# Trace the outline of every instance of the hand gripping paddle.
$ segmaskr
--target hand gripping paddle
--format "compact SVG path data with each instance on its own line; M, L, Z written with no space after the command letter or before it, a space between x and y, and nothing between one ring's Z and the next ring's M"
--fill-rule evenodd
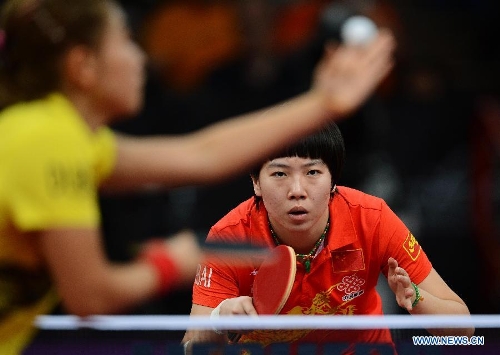
M259 315L274 315L279 313L288 299L294 283L296 272L296 255L293 249L286 245L280 245L272 249L261 264L254 279L253 286L253 305ZM228 335L231 342L234 343L238 342L242 334L229 331Z

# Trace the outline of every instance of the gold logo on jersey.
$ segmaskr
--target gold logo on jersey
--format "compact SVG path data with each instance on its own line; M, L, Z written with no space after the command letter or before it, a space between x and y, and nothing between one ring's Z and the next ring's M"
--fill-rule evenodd
M418 258L419 254L420 256L421 248L418 242L411 232L409 232L403 244L403 247L406 251L412 260L414 261Z
M317 293L313 299L309 307L296 306L285 313L289 315L354 315L356 310L356 305L351 305L347 304L353 299L346 300L340 304L334 305L334 301L331 296L332 292L341 284L335 284L324 291ZM239 342L246 343L259 343L264 346L279 342L288 343L296 341L306 336L312 330L308 329L294 329L290 330L256 330L243 336Z

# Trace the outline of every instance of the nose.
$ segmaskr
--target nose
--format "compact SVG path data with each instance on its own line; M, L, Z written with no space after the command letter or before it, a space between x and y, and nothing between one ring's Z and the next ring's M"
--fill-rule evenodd
M292 179L289 189L288 196L289 199L302 199L306 198L307 195L303 183L299 177L296 177Z

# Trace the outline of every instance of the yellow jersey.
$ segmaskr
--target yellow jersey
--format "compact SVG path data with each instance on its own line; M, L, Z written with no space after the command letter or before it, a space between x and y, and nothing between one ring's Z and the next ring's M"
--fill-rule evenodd
M104 127L93 132L68 99L61 94L53 93L44 99L16 104L0 112L0 355L18 355L30 341L34 333L33 321L37 315L51 312L58 300L36 245L34 234L30 232L59 227L100 227L100 214L98 202L98 186L111 172L114 166L116 154L116 141L111 129Z

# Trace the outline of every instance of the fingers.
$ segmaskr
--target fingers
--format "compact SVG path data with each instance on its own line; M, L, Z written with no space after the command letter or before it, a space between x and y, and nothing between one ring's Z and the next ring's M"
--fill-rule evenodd
M398 266L397 260L391 257L388 260L388 279L389 285L395 294L397 303L400 307L405 308L409 313L412 309L412 299L416 296L411 280L410 276L404 268Z
M246 301L242 304L245 312L247 315L254 316L258 316L258 314L254 306L251 298L249 297L248 296L249 302Z
M403 286L404 288L408 288L411 287L412 289L410 278L408 274L404 269L400 267L396 267L394 270L394 275L396 278L397 282Z
M257 316L257 313L253 305L252 298L247 296L241 296L236 298L226 299L221 306L219 315L248 315Z
M361 61L368 65L369 63L384 62L390 60L393 56L396 45L394 37L390 31L382 29L377 36L369 45L361 47L354 47L360 51L364 51L364 54Z
M395 41L391 32L386 30L381 30L375 39L365 46L349 46L345 45L339 46L335 52L332 51L328 58L333 58L332 65L339 70L348 68L354 71L361 73L367 72L371 74L380 72L384 72L391 68L393 63L393 54L395 47Z
M396 297L399 305L400 306L408 311L412 311L412 299L415 295L415 292L411 282L411 280L408 274L404 269L400 267L396 267L394 271L394 275L393 276L398 284Z
M258 315L253 305L252 298L247 296L242 296L234 298L227 299L221 304L220 315L241 315L258 316ZM236 333L235 338L231 339L233 342L237 342L237 339L239 339L238 335L248 333L252 331L247 329L246 330L234 329L229 331L232 333Z
M394 269L398 267L398 263L397 263L396 259L395 259L392 257L391 256L388 260L389 271L390 269L393 273L394 271Z
M358 80L357 86L358 84L361 91L367 91L369 92L384 79L394 66L393 52L395 48L395 42L391 33L387 31L381 31L379 35L369 45L361 47L349 47L349 52L346 56L348 62L352 65L356 64L356 73L363 76L364 80Z
M395 264L389 265L389 272L390 272L389 276L393 278L393 280L402 286L402 287L407 288L411 287L411 280L407 272L402 268L397 266L397 262L393 259Z
M393 35L388 31L382 30L379 35L367 49L367 54L363 57L365 69L368 72L367 76L372 78L372 83L369 85L373 85L381 81L392 69L394 65L394 60L393 56L396 45Z
M327 46L323 59L318 66L313 87L323 93L330 110L339 118L348 116L354 110L374 91L377 86L393 67L393 53L395 46L394 38L389 31L381 30L376 38L366 46L355 46L341 45L335 48Z

